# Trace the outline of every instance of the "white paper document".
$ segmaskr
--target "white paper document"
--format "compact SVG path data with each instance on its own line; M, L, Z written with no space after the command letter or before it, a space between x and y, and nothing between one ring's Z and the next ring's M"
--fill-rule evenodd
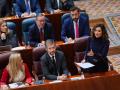
M81 75L80 77L74 77L69 79L72 80L74 81L75 80L81 80L82 79Z
M48 82L52 84L53 83L59 83L63 81L61 80L55 80L51 82Z
M81 66L79 67L86 69L94 66L96 66L88 62L84 62L86 63L74 63L79 66Z
M16 88L25 87L25 84L21 82L16 82L18 83L13 83L9 84L9 87L12 88Z

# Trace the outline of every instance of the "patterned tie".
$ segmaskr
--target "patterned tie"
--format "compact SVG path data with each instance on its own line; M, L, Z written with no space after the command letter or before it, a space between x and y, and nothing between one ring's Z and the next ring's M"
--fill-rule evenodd
M40 42L43 41L44 41L44 34L43 29L40 29Z
M26 9L27 13L31 14L30 13L30 5L29 4L30 0L26 0Z
M75 22L75 26L76 28L75 33L76 31L76 36L74 37L79 38L79 27L78 22Z

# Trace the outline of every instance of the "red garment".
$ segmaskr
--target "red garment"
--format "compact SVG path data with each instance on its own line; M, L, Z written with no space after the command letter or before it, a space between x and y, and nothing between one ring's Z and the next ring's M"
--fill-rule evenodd
M2 76L0 81L0 85L9 83L9 74L6 68L3 70ZM27 83L31 83L32 82L32 78L29 71L27 64L24 64L25 70L25 82Z
M40 42L44 41L44 33L42 28L40 31Z
M76 38L79 38L79 27L78 22L75 22L76 30Z

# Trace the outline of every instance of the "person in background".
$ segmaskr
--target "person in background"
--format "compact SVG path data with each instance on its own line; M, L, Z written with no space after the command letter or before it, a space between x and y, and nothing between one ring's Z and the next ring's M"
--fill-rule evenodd
M41 9L39 4L39 0L16 0L16 10L15 8L16 15L18 15L20 17L30 17L34 16L39 15L40 12L41 14Z
M2 17L11 16L12 14L12 1L8 0L0 0L0 17Z
M54 39L54 35L53 28L50 22L46 20L46 17L45 16L41 14L42 15L40 15L36 17L36 21L33 25L29 27L30 42L31 47L32 46L36 46L34 47L42 45L43 44L44 46L45 40L50 39Z
M23 61L21 57L20 53L12 53L9 58L9 63L8 64L3 71L2 76L0 81L0 85L3 90L6 90L8 88L7 84L11 83L24 82L27 84L25 85L32 84L33 83L33 79L31 75L30 74L27 64L23 63Z
M48 39L48 41L47 39L45 43L46 51L47 51L41 58L41 65L43 73L43 75L47 78L45 79L54 80L67 80L68 70L66 66L65 56L64 56L63 52L56 50L56 46L54 40L50 39Z
M17 39L16 38L16 34L14 34L14 30L10 30L7 26L6 22L2 19L0 19L0 46L11 45L13 46L11 47L14 47L18 46Z
M70 11L70 16L64 20L64 22L62 24L61 39L66 42L70 42L69 43L74 41L75 38L78 38L84 36L90 36L90 30L89 23L89 19L88 15L84 12L85 13L81 13L79 8L77 7L73 7L70 9L71 13Z
M73 0L46 0L46 11L52 14L53 13L59 13L63 10L70 10L70 8L74 6Z
M89 62L95 65L95 66L87 70L90 72L96 72L107 71L108 69L108 61L107 56L109 48L109 45L110 43L108 39L108 35L105 27L103 24L97 24L97 25L93 27L92 33L92 37L90 38L88 47L86 53L86 57L85 55L86 62Z

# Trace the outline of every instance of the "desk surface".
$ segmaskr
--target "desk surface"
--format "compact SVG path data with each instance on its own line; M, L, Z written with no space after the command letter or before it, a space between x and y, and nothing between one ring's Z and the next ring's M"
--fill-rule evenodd
M64 90L62 89L67 90L120 90L119 84L120 80L120 75L119 75L114 71L109 71L111 72L107 72L103 74L101 73L98 74L103 76L92 77L80 80L72 81L68 80L70 81L64 81L60 83L48 84L49 83L44 84L31 86L22 88L12 89L10 90Z

